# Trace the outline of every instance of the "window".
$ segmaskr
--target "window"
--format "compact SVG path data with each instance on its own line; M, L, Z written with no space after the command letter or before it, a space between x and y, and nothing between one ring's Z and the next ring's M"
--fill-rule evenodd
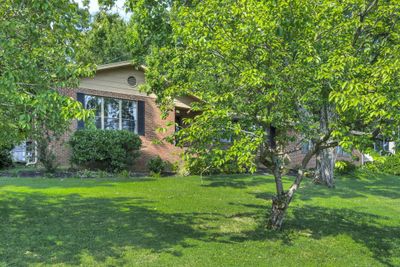
M85 103L84 105L85 109L90 109L94 111L95 115L95 122L96 128L102 129L101 109L102 103L102 98L100 97L95 96L85 95L84 101Z
M138 115L138 101L125 100L103 97L88 95L84 95L83 103L85 108L93 110L95 114L95 124L98 129L122 130L126 130L138 133L137 121Z

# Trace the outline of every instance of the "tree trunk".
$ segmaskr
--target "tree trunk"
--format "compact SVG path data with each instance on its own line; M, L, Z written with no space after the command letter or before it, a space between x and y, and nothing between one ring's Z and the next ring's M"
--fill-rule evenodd
M317 158L316 165L315 182L318 183L324 184L331 188L334 187L334 166L335 162L334 155L334 147L322 149L319 151L317 151L316 158ZM325 102L322 106L320 113L320 132L326 134L330 131L329 126L329 120L332 115L329 109L329 103ZM323 99L327 99L327 95L324 95L328 92L324 90L323 94Z
M285 192L283 192L283 187L281 177L281 173L277 167L276 163L275 166L274 173L277 190L277 194L272 200L272 205L269 219L268 224L269 229L277 230L281 229L286 212L287 209L292 200L295 193L299 188L302 181L304 177L304 173L311 158L317 153L321 150L323 144L328 140L330 136L330 131L325 135L324 135L304 157L302 161L301 168L297 172L296 178L294 182L289 189Z
M305 171L309 162L313 156L323 148L323 144L325 144L329 138L332 133L328 131L324 136L322 136L318 142L316 142L312 149L304 156L300 169L298 169L296 177L294 182L286 192L285 192L283 188L282 177L282 162L279 157L280 156L274 153L277 151L272 151L269 156L270 160L271 161L267 160L267 153L263 153L262 159L265 163L269 163L272 168L275 180L277 194L272 200L272 205L269 219L268 224L268 228L275 230L281 229L286 212L287 209L295 193L299 188L304 176ZM276 148L275 137L275 131L269 131L270 135L270 139L269 146Z
M285 215L290 202L286 194L281 194L283 195L278 195L273 197L272 200L272 205L268 224L268 228L274 230L280 230L282 226Z
M296 179L292 186L290 187L288 191L284 193L278 194L272 198L272 205L269 219L268 224L268 228L274 230L280 230L282 226L286 213L288 207L291 202L295 192L296 192L299 187L304 175L304 170L300 169L297 174Z
M318 152L317 156L316 169L316 173L315 182L318 183L324 184L331 188L335 187L334 186L334 166L335 162L334 153L334 148L327 148Z

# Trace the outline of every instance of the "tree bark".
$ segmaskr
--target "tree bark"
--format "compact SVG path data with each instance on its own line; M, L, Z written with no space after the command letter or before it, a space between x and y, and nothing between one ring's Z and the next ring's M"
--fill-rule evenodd
M289 202L287 197L286 194L281 194L283 195L278 195L273 197L272 200L272 205L268 224L268 228L273 230L277 230L281 229L285 215L285 214L290 202Z
M315 177L314 181L317 183L324 184L331 188L334 187L334 167L335 161L334 154L334 150L333 146L328 148L322 149L316 152L316 168ZM329 120L332 114L329 109L329 104L326 100L321 108L320 115L320 131L325 134L326 134L330 131L329 126ZM326 99L328 95L324 95L328 92L324 90L323 95L324 99Z
M296 176L296 180L295 181L288 191L282 194L275 195L272 199L272 205L269 219L268 224L268 228L274 230L280 230L282 226L285 216L287 209L293 198L295 192L297 191L304 176L304 170L299 170Z
M319 151L317 155L316 168L316 173L315 182L318 183L324 184L331 188L335 187L334 186L334 167L335 163L334 152L334 148L332 147L330 148L326 148Z

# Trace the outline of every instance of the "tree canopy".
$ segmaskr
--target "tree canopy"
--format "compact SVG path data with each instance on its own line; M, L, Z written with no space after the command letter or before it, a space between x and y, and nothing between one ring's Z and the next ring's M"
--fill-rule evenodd
M167 112L172 106L171 99L184 95L196 96L200 101L192 107L201 114L188 121L188 126L177 133L180 144L190 144L186 151L188 158L203 162L203 166L220 168L231 162L236 162L240 167L254 170L258 161L271 168L275 176L277 195L274 199L271 225L279 229L285 211L302 179L304 170L312 157L323 149L338 145L362 148L361 144L371 141L376 132L391 135L398 124L400 102L398 82L400 53L399 46L399 1L299 1L208 0L193 2L191 7L176 4L171 11L172 38L174 45L161 48L147 59L148 68L146 90L156 94L161 107ZM305 156L294 183L288 190L284 190L281 177L286 158L292 151L291 141L313 140L313 146ZM326 118L327 126L322 130L319 124L327 110L323 107L329 107L332 115ZM228 138L233 139L229 146L223 141Z
M130 43L128 36L128 28L127 24L118 14L110 13L105 10L102 10L94 15L88 29L85 29L81 41L79 48L77 52L77 57L80 61L98 65L103 64L127 60L131 60L132 58Z
M131 1L127 1L128 10L132 11L132 15L129 24L129 40L132 50L133 58L136 63L141 64L146 63L146 57L152 53L158 53L158 48L171 45L173 44L172 40L171 15L171 10L173 3L182 4L186 1L161 0L163 1L147 0L133 0Z
M1 116L0 129L0 145L20 142L43 130L40 126L44 125L55 134L68 128L72 118L86 118L89 114L83 110L82 106L71 98L58 94L55 89L63 87L76 87L80 76L90 74L90 67L75 60L82 28L86 27L88 20L88 12L79 8L77 4L67 0L54 1L16 0L4 0L0 6L0 112Z

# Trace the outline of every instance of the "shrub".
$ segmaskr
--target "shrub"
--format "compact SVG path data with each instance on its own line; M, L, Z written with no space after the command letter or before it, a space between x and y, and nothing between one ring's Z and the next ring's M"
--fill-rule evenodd
M0 169L9 167L13 165L12 160L11 153L11 149L8 147L2 147L4 148L0 148Z
M72 136L69 142L72 149L71 163L76 164L91 169L97 169L115 172L127 169L139 155L139 150L141 146L141 141L138 135L128 131L101 130L97 129L86 129L76 131Z
M148 168L152 174L160 174L165 170L166 164L158 155L157 157L150 159L147 165Z
M57 158L53 148L50 143L51 142L48 138L44 137L42 138L38 138L37 142L38 154L38 160L43 166L48 173L53 173L57 170L58 166Z
M364 168L368 169L368 170L380 173L384 173L394 175L400 175L400 154L393 154L395 155L383 156L373 156L374 160L374 161L369 163L364 166Z
M217 167L214 166L213 162L209 162L206 158L202 157L185 157L185 163L184 167L187 172L191 175L207 175L228 174L232 174L247 173L249 169L245 166L241 165L235 160L230 160L225 162L221 164Z
M122 170L118 175L118 177L125 178L129 178L130 176L130 172L126 170Z
M357 168L357 166L353 163L348 161L342 160L340 160L335 162L335 173L336 173L340 175L349 174L354 172Z
M400 155L398 154L393 154L395 155L390 155L386 157L386 159L382 165L381 167L381 171L388 174L396 175L400 175Z

